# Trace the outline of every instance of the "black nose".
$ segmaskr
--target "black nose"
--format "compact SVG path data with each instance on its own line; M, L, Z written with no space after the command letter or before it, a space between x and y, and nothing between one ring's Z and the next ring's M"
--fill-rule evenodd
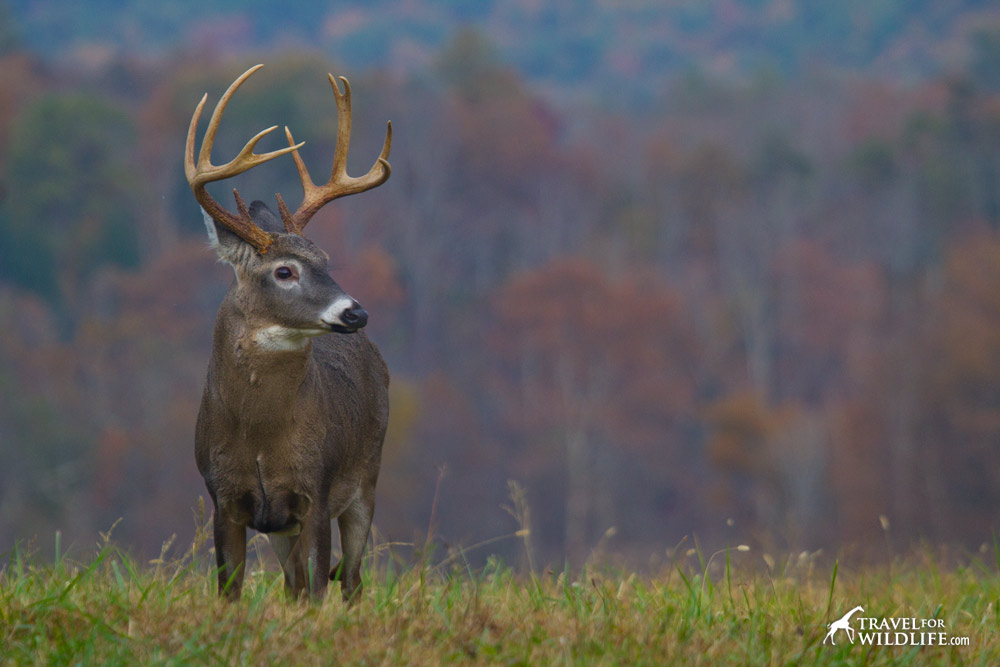
M355 305L345 310L341 315L341 319L346 326L352 329L358 329L362 328L367 324L368 318L368 314L366 310L359 305Z

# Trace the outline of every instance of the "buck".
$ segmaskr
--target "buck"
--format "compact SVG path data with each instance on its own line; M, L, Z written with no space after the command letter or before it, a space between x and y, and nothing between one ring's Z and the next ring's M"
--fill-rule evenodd
M195 109L186 140L185 173L195 197L203 210L209 238L220 259L231 266L237 274L218 311L206 383L196 426L196 461L214 505L214 534L220 595L239 599L244 577L247 527L266 533L282 567L286 590L293 596L323 596L329 579L340 578L344 600L356 600L361 590L360 567L373 516L376 485L388 415L388 371L376 347L362 332L368 313L329 276L327 254L302 235L305 225L322 206L337 198L377 187L390 177L391 122L379 157L366 175L354 178L345 173L351 130L351 88L343 77L344 92L329 74L337 107L338 129L330 181L318 187L313 183L287 126L288 147L263 154L254 153L258 141L276 127L257 133L231 162L215 167L209 158L221 118L233 94L261 65L256 65L234 81L216 105L195 160L195 135L207 93ZM305 191L303 201L293 214L277 194L278 215L258 200L247 207L235 189L236 213L226 210L206 191L206 184L228 178L290 152ZM331 569L332 521L338 522L342 555L340 564Z

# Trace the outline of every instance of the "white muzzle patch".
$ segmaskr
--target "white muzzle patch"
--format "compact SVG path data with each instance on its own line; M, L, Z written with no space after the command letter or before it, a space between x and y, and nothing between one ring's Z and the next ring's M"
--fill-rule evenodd
M347 310L355 306L356 302L352 298L344 296L337 299L321 314L320 319L327 324L343 326L348 326L342 319L342 314Z

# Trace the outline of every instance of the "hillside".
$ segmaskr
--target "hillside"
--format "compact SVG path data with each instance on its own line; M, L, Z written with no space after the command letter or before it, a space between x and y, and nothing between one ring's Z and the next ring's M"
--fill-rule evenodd
M181 51L218 53L293 48L318 49L353 69L378 67L411 74L426 67L458 28L470 27L489 35L501 59L532 81L577 94L587 87L612 87L634 102L642 102L650 90L693 68L717 76L743 76L769 70L786 77L817 68L832 68L910 81L932 77L960 66L967 56L970 35L1000 24L1000 7L985 0L898 0L795 3L788 0L626 0L566 0L501 2L496 0L372 0L331 3L296 3L292 8L276 3L224 0L206 5L192 0L171 2L104 0L93 2L6 0L26 46L45 57L95 63L111 55L139 56Z
M351 77L355 109L350 173L364 173L379 152L388 119L393 122L392 179L377 191L339 201L310 226L310 238L331 254L334 278L372 314L366 332L379 346L392 374L391 421L380 480L376 525L390 541L410 541L416 527L432 525L448 544L477 544L506 532L519 497L534 510L531 536L540 563L583 563L598 544L638 569L688 535L710 551L732 543L775 553L803 550L880 558L923 540L975 549L994 540L1000 494L1000 31L988 32L994 10L973 2L680 3L370 2L278 12L268 3L95 3L1 1L0 56L0 529L0 552L33 537L46 553L56 531L77 545L122 518L116 535L138 554L155 555L165 538L190 532L190 507L206 490L192 459L192 439L216 311L232 275L206 247L203 224L182 170L183 141L198 98L216 99L249 63L267 64L233 99L215 145L214 160L232 156L264 126L287 125L306 142L301 156L314 175L331 163L336 125L327 71ZM293 163L276 160L217 187L273 203L277 191L295 206L302 191ZM517 556L510 543L491 543L490 553ZM272 134L259 147L271 151L283 142Z

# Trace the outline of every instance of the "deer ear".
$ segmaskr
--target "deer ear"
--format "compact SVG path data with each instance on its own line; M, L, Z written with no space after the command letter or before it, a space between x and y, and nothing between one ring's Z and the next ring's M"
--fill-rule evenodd
M251 203L249 209L249 213L251 218L255 224L265 231L271 233L285 233L285 227L276 214L262 201L256 200Z
M202 208L203 218L211 247L215 250L220 260L229 264L235 268L238 262L242 251L249 245L238 236L223 226L219 224Z

